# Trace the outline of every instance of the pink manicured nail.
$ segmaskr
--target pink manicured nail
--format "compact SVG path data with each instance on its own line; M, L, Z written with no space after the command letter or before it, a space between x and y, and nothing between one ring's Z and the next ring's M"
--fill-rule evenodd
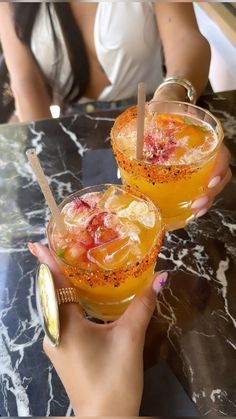
M209 209L205 208L201 210L194 216L197 218L198 218L206 214L208 210Z
M192 209L197 209L202 207L207 203L209 199L208 196L204 196L200 198L196 200L195 200L191 206Z
M33 255L37 257L38 256L37 253L36 249L34 244L30 242L28 242L27 245L28 248Z
M212 188L216 186L216 185L220 183L221 179L221 177L219 176L215 176L217 177L212 178L210 182L208 184L208 188Z
M158 293L165 285L168 277L168 273L166 272L162 272L161 274L156 277L152 285L153 289L156 292L154 293Z

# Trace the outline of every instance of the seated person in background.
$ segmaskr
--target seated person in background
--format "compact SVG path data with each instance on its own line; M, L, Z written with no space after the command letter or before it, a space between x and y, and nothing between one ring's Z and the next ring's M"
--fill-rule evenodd
M105 2L95 3L78 2L64 3L5 3L0 3L1 24L0 29L0 38L6 63L8 69L17 112L20 121L51 118L50 107L56 96L63 108L67 105L88 100L104 101L109 102L127 100L136 96L137 86L141 80L147 84L147 92L155 100L176 100L187 101L186 88L177 83L166 85L157 91L158 87L163 80L161 52L163 48L167 77L176 77L187 80L194 87L197 97L202 93L207 83L210 60L210 48L208 42L199 31L191 3L151 2ZM231 176L228 151L222 146L216 166L208 184L209 188L207 194L199 198L194 210L197 216L203 215L211 205L215 195L221 191Z
M207 41L199 31L195 17L192 4L182 3L118 2L83 3L79 2L63 3L0 3L1 22L0 37L9 73L18 115L21 121L50 117L50 106L55 95L60 98L62 104L75 103L84 98L109 102L128 99L136 96L137 86L141 80L147 84L147 93L154 94L154 99L186 100L186 90L178 84L165 86L157 96L154 92L163 80L162 67L161 45L163 45L164 57L167 77L174 76L188 79L194 86L198 96L202 93L207 83L210 60L210 48Z
M155 276L153 283L146 288L141 295L137 296L122 316L113 323L105 324L97 324L85 319L78 304L63 304L60 308L61 340L57 348L53 348L46 336L43 343L44 349L54 366L64 386L72 405L75 415L81 416L138 416L143 388L143 350L146 330L154 310L156 301L156 295L165 284L167 277L167 272ZM40 261L48 265L53 275L56 287L68 287L67 279L62 275L54 258L49 249L39 243L30 243L29 248L34 255L38 257Z

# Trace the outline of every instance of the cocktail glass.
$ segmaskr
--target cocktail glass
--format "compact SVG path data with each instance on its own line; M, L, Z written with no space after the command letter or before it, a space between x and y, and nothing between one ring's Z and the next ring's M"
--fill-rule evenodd
M151 198L160 208L163 220L167 230L173 230L187 225L194 217L191 206L194 200L206 190L210 174L216 161L216 155L224 136L220 122L208 111L196 106L187 103L166 101L146 104L145 117L143 160L136 160L136 141L137 107L133 106L117 117L111 132L111 142L123 183L132 185Z
M65 198L59 206L67 231L65 235L61 235L51 217L47 229L47 234L49 245L57 257L64 272L72 285L78 289L81 305L90 316L104 320L113 320L120 316L137 293L151 281L158 252L162 242L164 231L159 210L155 206L151 200L138 191L128 186L106 184L89 187L83 189Z

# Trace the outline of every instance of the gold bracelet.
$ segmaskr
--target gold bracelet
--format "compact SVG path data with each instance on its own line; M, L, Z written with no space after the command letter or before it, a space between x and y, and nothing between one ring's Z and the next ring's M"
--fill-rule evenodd
M160 84L157 89L155 93L156 93L160 90L165 86L167 85L176 84L182 86L186 91L186 95L190 103L195 104L196 102L197 97L196 90L192 83L188 80L184 78L174 77L169 77L165 79L164 79L163 83Z

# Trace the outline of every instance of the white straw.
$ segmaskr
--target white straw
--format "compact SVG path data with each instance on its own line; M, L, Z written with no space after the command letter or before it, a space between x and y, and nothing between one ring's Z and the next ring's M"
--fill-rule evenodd
M66 234L66 229L60 212L53 196L45 175L43 171L39 160L34 149L28 149L26 152L27 157L38 182L47 204L50 209L55 222L57 227L63 236Z
M136 153L136 157L139 161L143 159L143 153L144 133L144 124L145 112L146 92L146 87L145 83L141 82L138 86L138 94L137 115L137 134Z

